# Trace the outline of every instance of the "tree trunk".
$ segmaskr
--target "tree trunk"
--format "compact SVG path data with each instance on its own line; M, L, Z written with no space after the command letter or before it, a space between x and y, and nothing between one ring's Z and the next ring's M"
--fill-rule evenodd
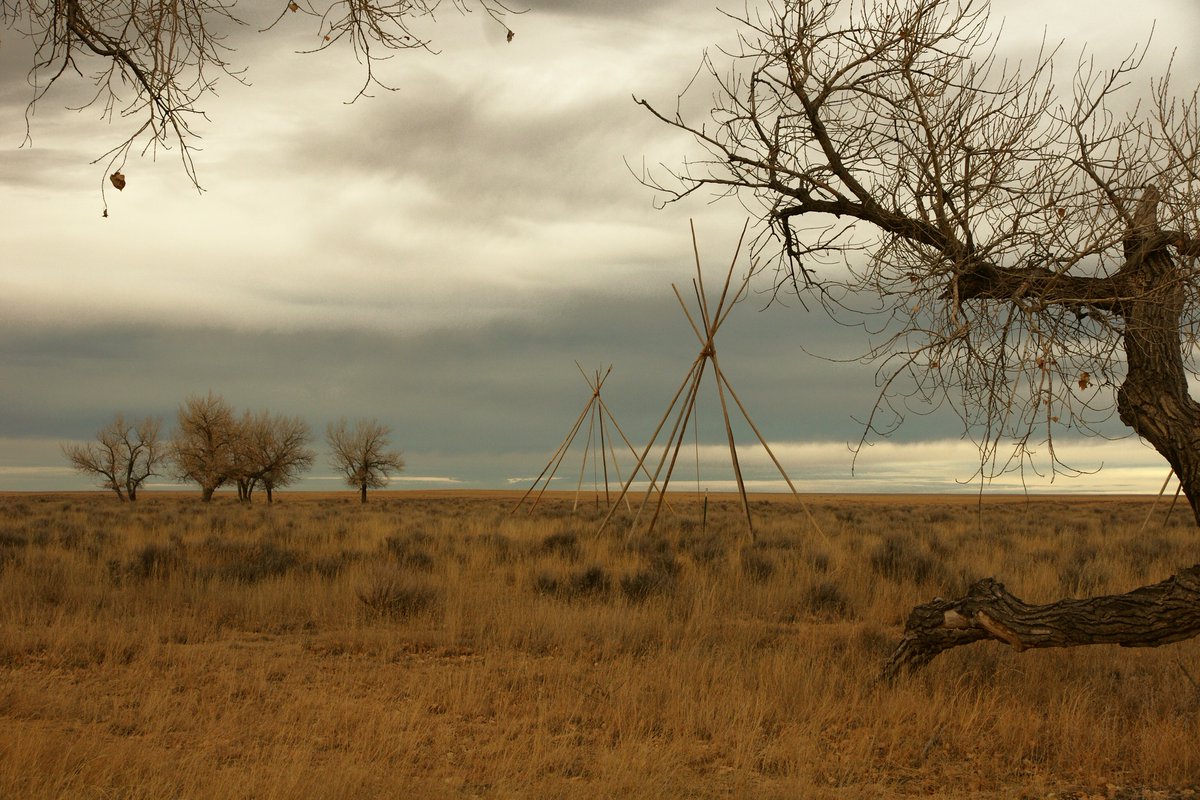
M917 670L945 650L985 639L1001 640L1019 651L1030 648L1109 644L1152 647L1200 636L1200 565L1195 565L1162 582L1120 595L1064 600L1042 606L1030 606L1007 592L1002 584L990 578L973 584L964 598L949 601L939 598L916 607L910 614L903 639L884 667L883 678L892 681L900 672ZM1200 525L1200 405L1190 397L1184 359L1183 319L1188 277L1177 265L1168 246L1180 247L1180 235L1161 232L1157 223L1158 191L1147 187L1125 239L1125 262L1115 275L1120 291L1112 309L1122 320L1127 374L1117 392L1117 409L1122 421L1163 455L1173 469Z
M1019 652L1027 649L1113 643L1125 647L1153 647L1189 639L1200 634L1200 565L1195 565L1162 582L1122 594L1083 599L1067 599L1041 606L1027 604L1007 591L1002 584L990 578L972 584L965 597L957 600L937 599L914 608L907 621L904 638L883 668L882 678L890 682L902 672L915 672L944 650L986 639L998 640Z
M210 502L213 496L216 487L204 486L202 488L202 502L206 503Z
M268 484L264 486L267 501L268 505L273 503L273 490L272 486Z
M1126 317L1125 347L1128 366L1127 375L1117 394L1117 409L1122 421L1163 455L1179 479L1198 523L1200 523L1200 406L1189 395L1179 336L1183 305L1182 286L1154 286L1146 298L1127 303L1129 311Z
M128 486L127 492L128 500L131 502L135 502L137 493L137 487L134 483Z
M360 488L360 501L363 505L367 503L367 483L363 482Z

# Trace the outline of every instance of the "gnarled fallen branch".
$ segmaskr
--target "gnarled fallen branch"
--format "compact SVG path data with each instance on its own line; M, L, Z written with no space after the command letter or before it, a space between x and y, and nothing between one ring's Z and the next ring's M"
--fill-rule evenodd
M1029 605L1007 591L1002 583L990 578L973 583L964 598L953 600L938 598L914 608L906 623L904 638L885 664L881 678L891 683L903 672L915 672L945 650L986 639L1001 641L1019 652L1031 648L1066 647L1094 644L1116 644L1127 647L1152 647L1184 640L1200 635L1200 565L1192 566L1161 582L1121 594L1082 599L1067 599L1044 605Z

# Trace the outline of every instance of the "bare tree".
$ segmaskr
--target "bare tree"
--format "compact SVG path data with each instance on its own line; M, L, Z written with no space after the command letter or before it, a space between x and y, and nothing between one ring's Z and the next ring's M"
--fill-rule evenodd
M1053 49L1017 67L996 57L986 0L781 0L741 19L741 48L724 67L705 57L717 101L706 123L691 122L680 106L668 113L639 100L658 119L691 135L704 152L681 168L643 175L643 181L677 200L701 191L735 196L762 216L755 252L761 269L774 268L777 291L793 290L808 304L818 303L838 318L866 310L876 335L868 344L881 388L864 437L891 432L907 408L950 404L981 448L980 477L1026 468L1047 453L1051 470L1071 470L1054 456L1054 433L1066 429L1089 431L1114 416L1157 449L1174 469L1200 523L1200 405L1188 394L1188 377L1196 374L1197 258L1200 246L1200 101L1194 88L1177 98L1166 77L1149 80L1144 95L1128 99L1131 74L1142 64L1143 46L1109 70L1084 57L1077 63L1066 95L1052 83ZM1030 606L992 580L977 582L963 600L936 600L915 609L886 673L919 667L947 648L991 638L1020 649L1102 643L1150 647L1200 634L1199 564L1155 585L1121 595Z
M295 483L313 464L316 453L307 445L311 440L309 425L302 419L263 411L253 414L246 412L239 424L237 453L239 496L249 502L255 488L260 484L266 493L268 503L273 503L273 490Z
M84 443L66 443L62 445L63 453L77 471L99 479L101 487L113 490L121 500L136 501L138 489L151 475L157 475L167 460L167 450L159 440L161 423L157 418L146 417L135 425L127 422L119 412L112 422L97 432L95 441Z
M400 451L389 450L391 429L375 420L360 420L350 430L344 418L327 426L327 442L332 452L331 466L344 474L347 484L360 489L360 502L367 503L367 488L381 488L387 485L389 473L402 471L406 463Z
M35 108L58 83L76 80L92 82L90 106L98 107L105 118L130 122L125 138L96 160L105 162L112 184L122 190L126 182L121 170L133 149L156 154L158 148L176 148L189 179L199 188L192 152L197 135L192 124L205 116L204 106L222 77L242 81L245 68L232 62L231 33L250 23L267 30L302 17L314 26L312 52L348 45L366 72L357 96L364 96L374 87L392 90L377 76L378 63L401 49L432 49L430 41L420 34L422 20L432 21L443 0L340 0L281 2L271 8L276 17L253 21L241 13L235 0L117 0L0 0L0 26L33 42L33 59L28 76L34 92L26 114L27 126ZM451 0L451 5L464 14L478 9L503 26L506 15L516 13L500 0Z
M228 481L235 485L239 501L251 502L252 494L258 483L254 458L249 444L253 434L255 419L251 412L246 411L241 418L235 421L235 429L233 441L232 462Z
M210 391L206 396L194 395L187 398L177 412L177 428L172 437L171 454L176 478L183 481L194 481L200 486L204 503L210 501L216 489L236 478L238 471L238 426L233 410L223 398Z

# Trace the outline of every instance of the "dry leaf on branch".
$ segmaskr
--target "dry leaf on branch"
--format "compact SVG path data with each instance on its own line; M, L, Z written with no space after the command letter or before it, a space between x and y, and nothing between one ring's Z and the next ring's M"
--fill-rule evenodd
M511 43L515 35L515 33L511 29L507 31L506 41Z
M300 8L298 4L294 2L290 2L288 6L289 10L293 13L299 12Z
M1086 390L1091 384L1091 376L1087 371L1083 371L1080 375L1078 380L1078 384L1081 390Z
M110 181L115 188L120 191L124 189L126 185L126 177L118 170L110 175Z

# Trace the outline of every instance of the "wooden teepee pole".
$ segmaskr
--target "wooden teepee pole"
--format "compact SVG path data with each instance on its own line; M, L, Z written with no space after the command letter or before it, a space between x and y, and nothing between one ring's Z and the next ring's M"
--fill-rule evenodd
M731 461L736 480L750 540L755 541L755 535L744 481L737 454L736 446L731 424L720 370L715 351L710 356L714 369L721 409L729 446Z
M762 446L769 456L778 471L801 506L814 529L827 541L830 541L816 520L808 506L800 496L793 483L764 437L755 424L730 383L718 366L716 370L719 382L723 382L742 415Z
M630 533L634 530L659 477L663 476L659 499L649 525L652 530L662 507L686 433L688 423L693 420L700 385L708 361L712 363L732 465L749 535L752 541L755 536L744 477L737 452L726 391L751 428L794 495L800 499L794 485L746 410L720 366L716 355L715 338L719 330L748 289L753 270L749 271L731 294L734 273L749 222L744 226L715 306L710 306L704 284L694 223L691 229L696 275L692 285L697 305L697 315L693 315L677 286L672 283L672 289L689 325L700 344L701 349L638 460L633 472L623 486L617 503L624 499L638 471L647 471L645 461L671 415L675 413L675 420L651 480L651 485L631 524ZM814 527L823 534L806 505L799 500ZM602 532L615 510L615 503L599 527Z
M693 249L696 261L697 277L692 283L703 325L703 334L684 302L677 288L673 283L672 288L683 312L695 334L702 344L700 376L703 374L703 364L711 359L716 375L718 365L714 340L720 326L726 319L748 284L749 274L731 300L728 293L743 239L739 238L738 246L731 261L715 311L711 315L703 285L703 272L700 265L697 242L693 223L692 227ZM755 537L745 484L738 457L722 383L718 376L717 386L732 464L749 535L752 541ZM689 418L696 402L698 379L696 389L692 394L687 411ZM669 482L675 463L673 458L664 483ZM748 225L748 221L742 232L743 238Z
M610 504L608 469L608 455L606 446L607 442L604 421L604 414L603 407L598 407L598 416L600 444L600 456L603 477L606 507ZM614 454L614 467L616 466L615 453Z
M618 499L599 526L597 533L603 532L614 513L618 504L624 499L637 475L639 470L645 471L650 478L651 489L655 487L657 479L657 474L651 475L645 465L646 459L664 425L665 425L681 396L688 387L697 362L693 362L665 412L638 458L630 476L623 485ZM665 493L665 486L661 491Z
M589 377L577 360L575 364L591 391L591 396L567 434L542 471L511 511L510 515L520 508L534 491L538 491L529 509L530 514L536 508L560 467L581 428L585 418L589 418L588 440L584 452L580 478L577 487L573 511L577 508L588 457L594 445L594 426L601 412L602 404L601 389L612 369L611 365L602 373L597 369L593 377ZM631 444L629 445L631 452L637 453ZM606 497L608 489L606 482ZM607 474L607 463L605 469Z
M594 426L597 408L593 396L593 401L590 406L593 412L589 415L588 430L585 438L584 449L579 478L572 508L572 514L577 510L580 495L588 461L588 457L593 441L593 436Z
M636 456L637 450L622 429L602 397L598 399L602 409L607 415L610 422L630 451ZM656 486L654 478L640 461L635 466L632 475L636 475L639 468L645 473L646 477L650 480L651 486ZM628 510L632 510L628 500L623 491L616 501L617 505L624 499ZM668 499L665 502L669 510L673 510ZM618 482L622 480L618 470ZM614 453L614 465L617 464Z
M1158 502L1162 497L1170 480L1175 475L1172 469L1168 474L1164 481L1143 522L1139 531L1139 535L1144 532L1155 509Z
M687 424L693 413L697 396L707 361L706 359L698 359L694 368L694 379L686 401L681 407L668 445L664 450L663 457L656 472L656 477L661 470L668 453L672 453L663 482L663 488L648 527L649 532L653 530L660 513L664 498L686 435ZM642 507L650 497L648 492ZM637 516L635 516L634 526L636 526ZM634 531L631 525L630 535Z
M589 399L572 427L537 478L510 512L510 515L522 506L531 493L535 491L545 476L546 484L538 493L529 510L530 514L536 507L558 468L562 460L574 439L585 417L592 407L593 399ZM548 470L550 475L546 477Z

